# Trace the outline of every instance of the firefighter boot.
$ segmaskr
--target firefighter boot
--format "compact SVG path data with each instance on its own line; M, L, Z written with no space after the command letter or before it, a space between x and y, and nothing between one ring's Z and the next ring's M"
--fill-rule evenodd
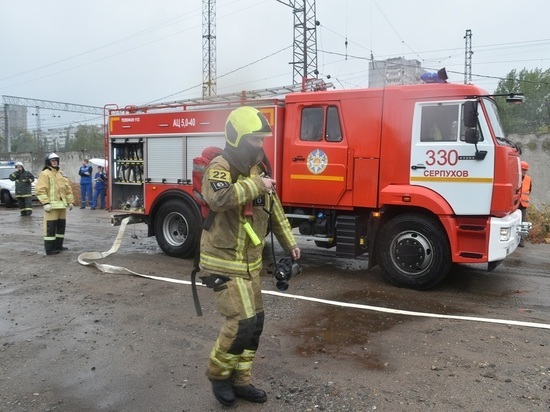
M58 254L60 251L57 249L56 248L55 241L53 240L44 240L46 256L47 255L51 255Z
M68 248L63 246L63 244L64 238L56 238L56 250L60 251L58 252L68 250Z
M238 397L253 403L264 403L267 399L267 395L265 391L255 388L253 385L249 384L244 386L235 386L233 387L235 395Z
M235 402L235 393L232 385L231 384L229 379L221 380L217 380L211 379L212 386L212 390L215 397L222 405L227 406L232 406Z

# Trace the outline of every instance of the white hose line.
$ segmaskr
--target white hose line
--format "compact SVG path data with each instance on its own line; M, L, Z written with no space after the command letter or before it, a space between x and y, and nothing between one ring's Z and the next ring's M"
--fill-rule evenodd
M263 294L319 303L346 308L352 308L392 314L410 316L460 320L509 325L546 329L550 329L550 324L509 320L453 315L446 315L434 313L420 312L403 310L359 304L349 303L291 294L268 290L262 290ZM128 274L161 281L179 284L191 285L190 281L176 279L143 274L132 271L124 267L102 264L91 261L104 258L114 253L119 249L125 230L130 218L126 218L122 220L121 225L113 246L106 252L85 252L78 256L78 262L82 265L95 267L104 273L117 274Z

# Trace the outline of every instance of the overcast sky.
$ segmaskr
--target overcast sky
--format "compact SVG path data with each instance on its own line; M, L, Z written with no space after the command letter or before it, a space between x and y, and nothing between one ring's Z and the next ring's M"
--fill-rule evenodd
M3 0L0 5L0 94L96 106L114 103L120 106L200 97L202 92L203 29L202 0ZM330 81L339 88L368 87L368 61L402 56L408 59L418 59L427 71L447 67L450 82L464 82L465 40L466 29L472 30L472 81L492 92L500 79L514 69L548 69L550 65L550 0L467 0L448 2L438 1L384 0L316 0L316 15L320 25L317 32L319 73L332 76ZM292 78L293 9L275 0L216 0L217 93L226 93L290 85ZM62 125L64 113L52 113L44 127Z

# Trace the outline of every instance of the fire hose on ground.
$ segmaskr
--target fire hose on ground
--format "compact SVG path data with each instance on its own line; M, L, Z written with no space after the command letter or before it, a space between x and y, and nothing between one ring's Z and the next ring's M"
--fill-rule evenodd
M262 290L263 294L324 304L344 308L348 308L378 312L399 315L455 320L470 321L517 326L545 329L550 329L550 324L478 317L451 315L423 312L403 310L353 303L343 302L291 294L269 290ZM126 218L122 220L119 231L111 248L105 252L84 252L78 256L78 261L81 265L95 267L100 271L107 274L123 274L137 276L154 280L179 284L191 285L191 281L143 274L131 270L124 267L98 263L97 260L103 259L117 252L121 245L126 227L131 218Z

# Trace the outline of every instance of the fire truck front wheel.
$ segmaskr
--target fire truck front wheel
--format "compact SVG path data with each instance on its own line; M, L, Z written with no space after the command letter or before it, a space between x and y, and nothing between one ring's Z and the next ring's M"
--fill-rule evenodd
M445 232L441 225L434 218L417 214L403 214L395 217L388 221L380 231L380 237L377 247L377 256L383 277L389 282L397 286L420 290L424 290L432 288L442 281L449 273L452 266L449 243Z
M184 202L180 200L173 199L168 201L161 206L155 218L155 230L157 241L163 252L170 256L176 257L187 258L193 256L199 237L199 223L195 214L190 206Z

